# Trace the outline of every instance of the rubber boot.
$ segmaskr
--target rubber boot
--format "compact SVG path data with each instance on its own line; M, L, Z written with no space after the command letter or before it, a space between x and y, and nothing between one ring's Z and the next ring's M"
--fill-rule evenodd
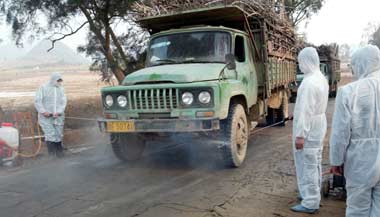
M53 142L47 141L46 142L47 148L49 156L51 156L55 155L54 150L55 148Z
M310 214L314 214L314 213L318 212L318 209L309 209L300 204L294 206L290 209L294 212L297 212Z
M55 142L56 149L56 153L57 157L62 158L64 155L63 149L62 142Z

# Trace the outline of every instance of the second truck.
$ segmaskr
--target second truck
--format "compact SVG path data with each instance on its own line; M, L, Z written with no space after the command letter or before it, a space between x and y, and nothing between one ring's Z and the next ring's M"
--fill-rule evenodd
M295 37L292 29L280 28L264 17L246 13L243 9L233 6L223 6L185 11L165 15L143 18L137 22L152 33L148 46L145 68L128 75L120 86L106 87L101 90L105 116L99 122L104 130L110 134L112 148L117 158L126 161L136 159L142 155L147 140L157 140L162 135L185 133L196 134L200 132L209 136L204 138L217 141L215 146L219 148L227 167L237 167L242 164L246 156L250 130L262 119L271 124L284 121L288 115L289 84L295 81L296 69Z
M338 86L338 82L339 84L341 78L340 61L338 51L340 47L336 44L332 44L330 45L322 45L318 47L313 46L317 49L318 54L320 58L320 70L325 76L328 81L329 87L329 97L336 97ZM295 103L298 89L304 77L304 75L298 68L297 73L297 77L296 82L291 85L291 96L290 101ZM311 44L307 46L312 46Z

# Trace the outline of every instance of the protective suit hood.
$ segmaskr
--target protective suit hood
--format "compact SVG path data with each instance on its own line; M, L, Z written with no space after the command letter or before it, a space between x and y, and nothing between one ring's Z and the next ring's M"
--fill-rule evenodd
M373 45L369 45L356 51L352 57L351 63L353 71L354 77L356 80L364 78L371 74L375 72L380 71L380 52L379 48Z
M62 81L62 76L59 72L56 72L52 73L49 83L50 84L56 86L58 86L58 82L57 81L61 79Z
M316 72L320 72L320 60L317 52L315 48L311 47L306 47L299 53L298 58L299 65L301 72L305 74L305 75L309 75L314 73Z

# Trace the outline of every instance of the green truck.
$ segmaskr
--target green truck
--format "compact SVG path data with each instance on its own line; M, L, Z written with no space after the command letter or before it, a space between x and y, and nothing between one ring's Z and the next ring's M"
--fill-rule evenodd
M338 84L341 79L340 60L338 56L338 45L334 44L329 45L322 45L316 48L318 52L320 59L320 67L321 71L325 76L328 81L329 85L329 97L336 97L337 90L338 88ZM300 71L297 66L297 71L296 82L291 85L291 95L290 102L295 102L299 85L300 85L305 75Z
M330 56L322 55L320 57L321 65L321 69L322 71L325 75L328 81L329 85L329 93L331 97L336 97L338 86L339 83L341 79L340 60L336 53L336 55L331 54Z
M294 46L296 40L292 29L285 32L258 15L248 15L243 9L233 6L223 6L193 10L140 19L138 23L152 33L148 46L145 68L128 75L120 86L106 87L101 90L102 99L104 107L104 117L98 120L102 130L110 134L112 146L115 156L124 161L134 160L140 157L148 140L157 140L163 136L181 133L205 135L205 139L216 141L216 146L220 151L227 167L239 167L245 160L250 130L262 119L270 123L284 121L288 115L289 84L295 81L296 65Z

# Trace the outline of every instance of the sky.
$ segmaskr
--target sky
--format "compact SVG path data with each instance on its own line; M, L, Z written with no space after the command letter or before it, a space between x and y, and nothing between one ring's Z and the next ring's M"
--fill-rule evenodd
M328 43L336 42L340 44L346 43L350 45L357 45L361 43L364 31L370 22L380 24L380 0L325 0L325 3L321 10L309 20L307 26L303 25L301 26L300 30L306 33L308 41L318 45Z
M85 26L85 27L75 34L60 41L62 42L69 46L69 47L75 51L79 45L81 45L85 44L88 30L88 26ZM11 29L12 28L4 24L3 22L2 25L0 23L0 37L3 41L0 45L0 46L12 43L14 43L12 40ZM84 18L80 17L76 19L71 21L70 25L71 25L73 29L80 26L84 21ZM27 50L31 48L36 42L30 42L27 40L23 42L23 45L26 49ZM41 40L42 39L49 37L51 35L45 35L47 36L42 36ZM59 34L58 37L60 36Z
M335 42L339 44L346 43L350 45L357 45L363 41L362 38L364 31L370 22L380 24L380 0L325 0L325 4L319 12L311 17L306 26L304 22L299 29L300 33L306 33L308 41L317 45ZM77 46L84 43L86 39L86 29L83 29L77 34L62 41L75 51ZM4 25L0 25L0 38L4 40L0 45L10 43L10 29ZM73 26L78 26L82 20L78 18L78 20L73 21ZM28 47L28 43L26 43L26 47Z

